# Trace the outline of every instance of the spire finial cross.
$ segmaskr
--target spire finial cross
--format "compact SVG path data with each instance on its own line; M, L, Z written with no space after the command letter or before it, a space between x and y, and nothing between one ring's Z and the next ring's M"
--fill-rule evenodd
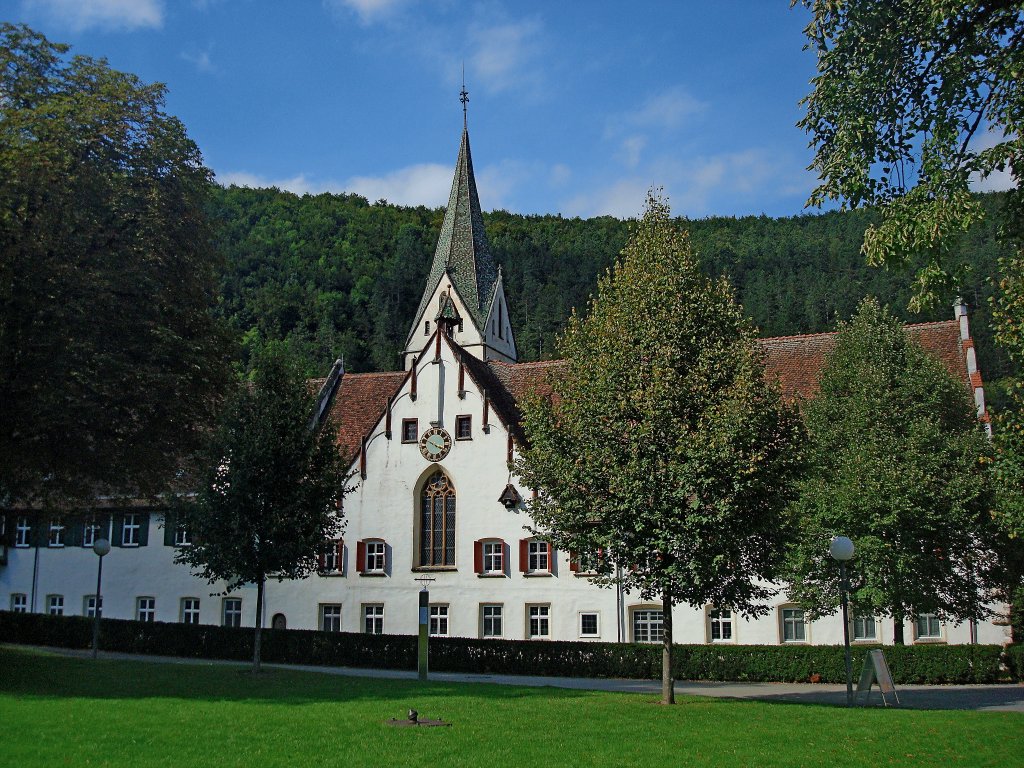
M463 62L463 77L462 88L460 92L460 101L463 105L464 117L464 127L467 125L467 105L470 98L465 86L465 68Z

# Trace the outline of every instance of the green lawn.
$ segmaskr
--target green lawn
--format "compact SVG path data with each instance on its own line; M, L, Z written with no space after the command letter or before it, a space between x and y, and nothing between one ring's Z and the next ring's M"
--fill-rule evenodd
M181 768L208 766L488 766L740 766L1020 766L1024 761L1024 721L1018 713L877 710L687 698L671 709L658 705L654 696L470 684L430 684L272 670L257 678L236 667L80 660L11 648L0 648L0 766L171 766ZM409 707L454 723L452 728L391 728L383 723L390 717L404 717Z

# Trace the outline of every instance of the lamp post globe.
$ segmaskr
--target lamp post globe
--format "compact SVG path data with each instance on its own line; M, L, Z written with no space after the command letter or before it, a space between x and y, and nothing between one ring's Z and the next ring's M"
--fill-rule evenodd
M855 550L852 540L845 536L836 535L832 538L829 545L829 554L839 563L840 571L840 593L842 610L847 696L847 706L852 706L853 702L852 679L852 669L849 630L848 601L849 586L846 569L846 563L853 557Z
M103 557L107 555L111 549L110 541L104 537L95 541L93 545L93 551L98 557L97 585L95 597L92 650L92 657L97 659L99 641L102 595L101 590Z
M849 561L853 557L855 550L852 540L845 536L835 536L830 540L829 550L831 557L840 562L844 562Z

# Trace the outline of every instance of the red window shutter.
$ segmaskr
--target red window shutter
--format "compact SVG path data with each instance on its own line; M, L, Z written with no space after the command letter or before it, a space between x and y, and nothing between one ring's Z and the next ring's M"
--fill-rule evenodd
M548 542L549 568L550 570L554 571L555 562L556 556L556 550L554 546L551 542Z
M579 571L579 561L578 557L574 551L570 551L569 558L569 567L571 572L575 573Z
M319 564L319 570L322 572L326 571L326 556L323 552L318 556Z
M474 541L474 569L475 573L479 574L483 572L483 552L482 548L483 544L480 540Z
M529 539L520 539L520 568L521 572L527 572L529 568L529 562L528 549Z
M365 572L366 554L366 547L364 541L361 540L357 542L356 568L359 573Z
M344 574L345 570L344 557L344 540L340 538L337 542L337 568L338 572Z
M503 540L499 540L500 544L502 557L501 568L502 573L507 573L509 561L509 554L510 550L508 544Z

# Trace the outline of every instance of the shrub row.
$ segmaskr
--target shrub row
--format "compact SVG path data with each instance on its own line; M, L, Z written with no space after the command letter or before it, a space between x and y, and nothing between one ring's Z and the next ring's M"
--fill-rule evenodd
M518 674L657 679L662 671L660 645L581 642L432 638L430 648L431 670L486 674ZM680 645L675 648L673 668L675 679L760 682L845 681L843 646L762 646ZM413 670L416 665L416 637L399 635L374 635L267 629L262 634L262 658L268 662ZM1024 646L966 645L919 645L885 647L885 655L896 684L991 683L1005 678L1004 665L1014 680L1024 680ZM109 651L182 657L245 660L252 657L253 629L104 619L102 623L101 648ZM0 642L83 649L91 646L92 620L86 618L0 612ZM855 677L863 664L869 649L882 646L856 646L851 650Z

